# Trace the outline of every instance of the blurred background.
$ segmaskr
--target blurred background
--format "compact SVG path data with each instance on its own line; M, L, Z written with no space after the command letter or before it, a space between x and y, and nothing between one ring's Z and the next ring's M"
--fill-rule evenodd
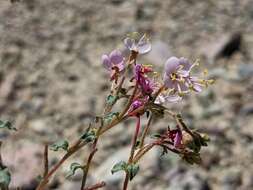
M36 183L36 177L42 170L43 143L51 143L61 139L67 139L71 142L81 135L94 115L102 112L105 98L109 91L108 75L101 65L101 55L115 48L124 49L122 41L127 33L136 31L148 34L151 38L153 51L142 58L143 63L153 63L156 69L161 70L167 58L171 56L185 57L193 61L200 58L201 68L208 68L210 78L216 79L216 83L200 94L187 97L177 108L184 116L188 124L210 135L211 143L202 152L203 163L199 166L190 166L185 164L176 156L171 153L161 158L159 149L149 152L140 163L140 173L130 184L130 190L249 190L253 189L253 65L253 0L208 0L202 1L190 0L27 0L0 0L0 119L10 120L18 130L17 132L0 131L0 138L3 142L3 161L10 168L12 175L12 187L20 186L24 190L34 190ZM112 176L110 170L117 161L127 159L133 126L131 121L118 126L111 132L103 136L99 144L99 150L95 157L88 180L89 185L104 179L108 184L106 190L120 190L122 179L121 172ZM89 152L88 148L84 148L64 165L53 179L49 189L72 190L80 188L81 173L77 173L73 178L65 180L71 162L83 162ZM172 120L166 119L153 122L152 132L165 128ZM63 152L49 152L51 166L62 156Z

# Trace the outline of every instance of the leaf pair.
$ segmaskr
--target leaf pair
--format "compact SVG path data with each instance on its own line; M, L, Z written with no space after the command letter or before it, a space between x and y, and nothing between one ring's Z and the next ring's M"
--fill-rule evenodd
M128 164L124 161L120 161L120 162L114 165L111 171L112 175L113 174L119 171L124 171L128 173L130 182L134 177L135 177L139 170L139 165L132 163Z
M5 122L1 120L0 121L0 128L5 128L5 129L17 131L17 129L16 128L12 126L11 122L7 121Z
M50 145L50 150L57 151L60 149L67 151L69 146L69 145L68 141L64 140L60 140L54 143L55 144Z
M76 170L81 169L81 170L85 170L86 166L83 166L76 162L72 163L70 166L70 170L67 175L66 178L73 177L71 176L75 175Z

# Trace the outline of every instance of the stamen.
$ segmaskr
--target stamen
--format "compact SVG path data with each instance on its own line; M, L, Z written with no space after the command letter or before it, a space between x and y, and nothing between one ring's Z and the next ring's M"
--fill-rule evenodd
M204 69L203 73L205 77L207 74L208 76L208 69Z
M207 83L212 85L213 83L214 85L215 81L214 79L211 79L207 80Z
M172 81L175 81L177 76L175 73L171 73L173 74L170 74L170 77Z

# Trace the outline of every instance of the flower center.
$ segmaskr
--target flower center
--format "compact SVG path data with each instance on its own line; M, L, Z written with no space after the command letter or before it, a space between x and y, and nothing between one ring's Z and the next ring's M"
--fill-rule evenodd
M176 73L172 73L171 75L170 73L170 77L172 81L178 80L176 79L178 78Z

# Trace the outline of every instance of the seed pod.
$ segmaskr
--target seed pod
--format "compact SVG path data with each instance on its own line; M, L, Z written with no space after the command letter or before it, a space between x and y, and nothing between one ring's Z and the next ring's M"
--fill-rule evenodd
M183 136L182 140L182 144L185 146L187 146L192 145L192 144L194 141L193 137L188 133L186 131L182 131L182 136Z

